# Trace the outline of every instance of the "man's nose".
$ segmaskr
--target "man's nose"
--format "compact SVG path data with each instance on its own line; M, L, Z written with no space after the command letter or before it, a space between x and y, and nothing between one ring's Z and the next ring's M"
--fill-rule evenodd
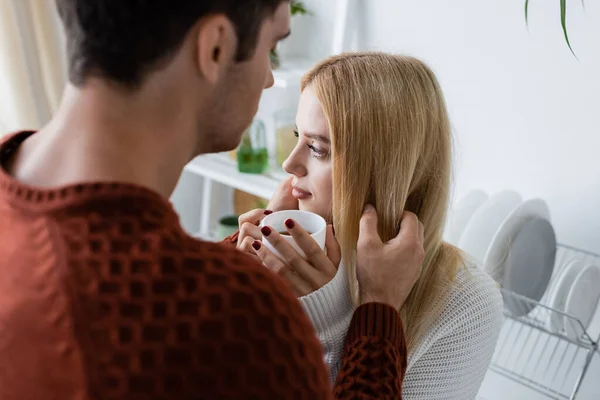
M271 88L274 84L275 80L274 81L274 76L272 70L269 70L265 84L265 89Z

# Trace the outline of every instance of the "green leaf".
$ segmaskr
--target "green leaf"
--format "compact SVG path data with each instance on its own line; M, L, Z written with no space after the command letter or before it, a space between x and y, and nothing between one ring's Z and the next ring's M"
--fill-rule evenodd
M567 42L569 48L575 58L577 58L577 57L572 48L568 35L566 24L566 0L560 0L561 14L561 23L566 42Z
M525 19L527 26L528 24L528 14L529 0L526 0L525 3Z
M277 50L273 50L270 52L270 56L271 68L273 69L277 69L281 66L281 62L278 52L277 54Z
M297 15L304 15L308 13L308 11L302 1L293 1L291 5L291 14L292 16Z

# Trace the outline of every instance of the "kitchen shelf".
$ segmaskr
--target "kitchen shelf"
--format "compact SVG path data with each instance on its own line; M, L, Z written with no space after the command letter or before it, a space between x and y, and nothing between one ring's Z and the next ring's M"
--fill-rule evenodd
M204 235L210 231L212 223L211 218L213 214L211 211L213 187L214 182L231 187L264 199L270 199L273 195L283 179L286 177L286 173L274 171L261 174L249 174L238 172L237 163L222 154L208 154L196 158L185 167L186 171L200 176L204 178L204 182L202 194L202 207L200 215L200 222L199 231Z
M265 199L270 199L279 185L284 175L279 173L269 172L262 174L248 174L239 172L236 163L222 155L205 155L197 157L184 168L188 171L208 179L245 192Z

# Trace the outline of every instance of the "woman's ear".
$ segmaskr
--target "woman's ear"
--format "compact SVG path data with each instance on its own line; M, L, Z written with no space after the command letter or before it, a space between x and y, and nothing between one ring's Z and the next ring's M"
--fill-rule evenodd
M237 52L238 41L235 28L228 18L223 15L218 14L207 17L201 21L197 31L196 50L197 65L200 73L209 83L215 84L223 74L227 73L230 66L235 60L235 56Z

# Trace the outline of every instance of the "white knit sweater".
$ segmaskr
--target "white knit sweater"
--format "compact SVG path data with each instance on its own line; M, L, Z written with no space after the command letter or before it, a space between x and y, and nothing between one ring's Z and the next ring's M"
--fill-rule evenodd
M426 335L418 340L416 347L409 355L407 372L403 384L403 400L425 399L464 400L475 399L492 357L503 320L502 313L502 297L495 282L478 267L460 268L444 302L441 315L433 322ZM333 381L340 369L345 337L354 311L345 269L341 266L337 276L320 290L299 299L314 325L325 352L325 362L329 365Z

